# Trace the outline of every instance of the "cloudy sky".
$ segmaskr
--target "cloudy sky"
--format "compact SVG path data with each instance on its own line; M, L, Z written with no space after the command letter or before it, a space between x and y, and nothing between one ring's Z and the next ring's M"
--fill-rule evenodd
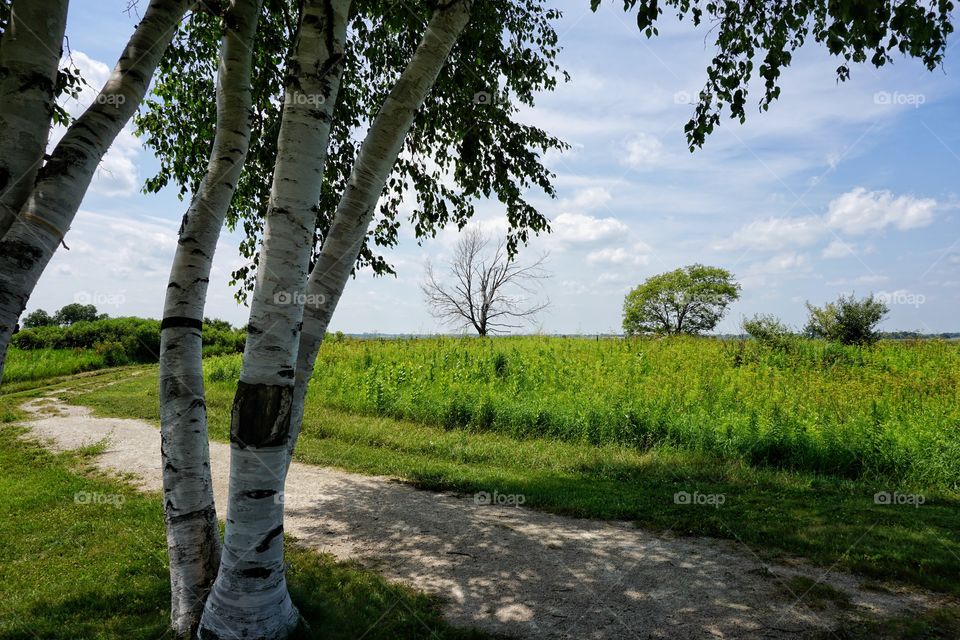
M944 68L932 73L905 59L884 70L856 67L851 81L838 85L833 71L838 63L810 46L785 73L782 97L766 114L751 110L745 126L726 119L700 152L687 152L682 127L693 111L688 98L699 91L711 52L705 32L664 17L659 38L647 40L614 1L592 14L587 0L558 0L565 14L557 26L564 46L560 61L573 78L522 115L573 145L570 151L547 159L557 176L559 199L534 198L552 221L553 233L530 243L529 255L549 251L551 276L541 294L553 303L530 329L556 333L618 332L623 294L648 276L699 261L733 271L744 292L718 330L735 333L743 316L772 312L797 327L805 322L804 301L822 303L842 293L881 294L892 304L884 328L932 332L960 330L956 312L960 298L960 200L957 189L960 166L960 49L950 48ZM71 251L58 250L27 308L53 310L71 301L90 301L109 314L158 317L184 205L172 191L146 197L138 190L157 162L127 130L108 154L66 239ZM408 228L391 256L399 277L374 278L364 272L349 284L331 328L348 332L428 333L444 329L427 312L418 289L427 255L438 265L448 258L457 236L452 231L419 245ZM136 21L124 12L128 0L73 0L67 32L74 59L92 86L102 84ZM233 301L228 274L240 263L236 236L225 233L217 254L207 313L243 325L249 311ZM478 223L495 230L504 226L499 205L489 201L478 206Z

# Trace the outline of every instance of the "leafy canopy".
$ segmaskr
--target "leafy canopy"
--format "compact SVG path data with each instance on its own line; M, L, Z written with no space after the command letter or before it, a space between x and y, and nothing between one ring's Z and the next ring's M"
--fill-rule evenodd
M713 329L722 318L730 304L740 297L740 285L734 281L730 272L721 268L696 264L653 276L627 294L624 303L623 329L627 335L649 334L698 334Z
M888 305L872 296L858 300L851 294L847 296L840 296L836 301L828 303L821 308L806 302L809 316L805 332L809 337L818 338L850 345L871 345L878 341L881 335L875 329L889 311Z
M553 174L541 163L545 152L568 146L536 126L521 123L516 118L520 105L533 106L535 92L553 89L566 76L555 63L559 42L553 26L561 12L545 7L544 0L490 0L473 4L471 21L457 43L428 100L418 114L383 191L378 213L355 266L369 266L378 274L394 274L394 268L377 250L397 245L401 221L405 218L418 238L430 237L449 223L462 228L474 213L474 202L481 197L496 197L503 205L510 225L508 245L511 256L530 235L549 230L547 219L525 199L532 187L554 197ZM316 247L319 251L367 128L418 44L435 3L424 1L355 0L347 36L345 70L334 115L317 223ZM150 193L174 183L182 196L195 192L203 176L215 131L214 91L222 17L198 11L185 20L155 75L153 94L135 120L138 133L159 158L160 168L144 188ZM231 228L242 228L245 237L240 248L248 263L233 273L242 300L254 284L264 215L267 207L282 107L285 63L298 21L298 3L293 0L266 0L254 50L252 135L250 152L227 220Z
M56 324L53 317L43 309L38 309L24 316L23 321L24 328L32 328L44 326L51 326Z
M781 95L779 80L783 69L790 65L794 53L809 39L826 47L830 54L842 60L836 71L839 82L850 78L851 64L868 62L878 68L892 62L894 53L914 57L932 71L941 64L947 47L947 36L954 31L950 15L955 5L949 0L778 0L764 1L714 0L623 0L624 11L636 10L637 25L649 38L658 33L656 23L667 6L681 19L688 16L696 26L707 22L717 51L707 69L707 80L699 96L694 115L684 127L691 150L701 146L717 125L724 110L729 108L730 116L744 122L750 81L757 75L763 81L763 94L758 106L764 111ZM591 0L591 7L595 12L602 0Z

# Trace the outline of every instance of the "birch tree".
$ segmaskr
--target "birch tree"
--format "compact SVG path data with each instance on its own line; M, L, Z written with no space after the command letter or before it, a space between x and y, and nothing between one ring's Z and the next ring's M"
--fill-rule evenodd
M153 73L181 18L192 4L191 0L151 0L142 19L124 49L110 77L89 108L72 124L38 172L30 193L12 225L0 242L0 380L10 337L40 276L56 249L63 241L102 157L140 104L147 90Z
M333 118L333 127L340 126L339 148L347 152L339 154L336 161L340 170L345 166L352 167L353 175L363 176L360 172L369 170L372 165L379 168L365 183L355 179L356 187L344 188L344 203L355 206L358 201L356 197L347 198L346 193L354 193L363 198L373 198L369 208L373 209L381 192L385 189L386 177L398 162L398 156L414 116L435 83L440 70L446 61L453 46L467 21L468 12L466 3L454 3L450 6L443 7L435 12L408 64L399 64L400 75L399 80L391 73L389 68L380 70L380 76L373 76L373 81L361 91L354 86L352 91L347 90L348 100L335 102L325 99L320 101L310 100L311 96L306 94L303 102L307 104L322 104L328 107L340 108L345 111L343 119ZM366 37L371 31L376 32L384 43L384 48L389 48L388 42L396 42L395 49L389 59L395 64L403 59L404 49L410 40L409 32L416 33L416 28L410 29L402 22L398 25L390 23L388 28L399 31L398 37L388 39L376 28L367 26L362 22L355 23L354 30L360 43L354 50L354 57L347 56L348 62L353 64L352 73L354 79L369 73L366 69L370 66L367 61L356 54L357 50L365 52L362 47L369 47L370 39ZM358 161L346 166L345 161L349 160L350 138L355 135L354 131L357 121L357 116L349 110L355 109L360 97L365 96L371 102L379 98L380 87L387 88L386 95L362 147ZM182 145L170 144L169 130L163 128L162 124L171 115L164 113L164 118L158 117L158 113L148 109L148 114L138 120L138 125L151 136L150 143L161 149L183 149ZM187 84L182 81L182 67L179 67L176 75L165 76L162 68L157 93L163 100L163 107L166 112L168 96L178 95L177 91L184 91L184 95L195 91L194 84ZM458 78L456 82L448 81L446 89L449 94L456 88L455 96L447 98L461 105L482 106L473 102L473 92L466 85L467 97L464 101L464 82ZM168 155L166 168L170 174L159 173L154 186L166 180L169 175L179 180L183 176L176 171L190 165L182 161L183 155ZM265 261L257 271L258 275L269 269L268 263L271 258L280 266L289 268L289 260L277 260L274 256L278 254L277 249L266 243L261 253ZM274 303L301 305L295 291L281 287L274 292ZM214 604L217 593L215 588L214 593L207 602L207 610L211 615L205 615L204 620L210 619L212 627L224 618L222 608ZM248 181L262 169L261 161L269 152L269 146L265 145L254 152L255 165L251 171L245 172ZM456 140L456 134L452 129L450 119L446 118L445 125L452 130L445 132L445 137L437 137L428 126L422 129L425 136L433 135L445 144L449 140ZM261 110L254 118L255 123L273 120L269 115L270 100L258 104L256 108ZM271 594L285 593L279 580L273 582L278 574L273 570L275 566L266 569L270 583ZM531 128L532 136L524 128L518 128L522 135L515 137L517 141L535 140L542 135L538 130ZM543 181L542 170L536 165L532 167L524 167L525 174ZM224 622L217 631L202 627L205 633L217 633L227 629L234 630L238 628L236 622L230 623ZM236 524L234 518L229 515L234 511L232 505L228 511L228 538L226 546L230 547L230 529ZM199 351L194 351L190 358L196 371L200 370ZM277 170L274 174L274 184L283 186L284 181L279 178L281 174L280 163L278 158ZM320 194L320 202L329 197L331 191L329 183L325 181L323 185L325 192ZM255 307L251 315L251 326L256 336L259 325L253 319L258 313ZM287 110L290 100L289 96L283 100L284 108L282 122L287 122ZM463 175L481 185L475 174L478 164L474 171L466 171ZM258 281L258 289L255 289L254 300L259 294L262 305L263 281ZM407 176L421 168L413 163L407 163ZM241 389L238 393L238 413L245 402L241 399L241 392L246 381L242 379ZM191 425L195 430L204 419L199 409L195 416L197 423ZM285 243L276 242L275 247L293 247L298 243L289 240ZM246 615L257 617L259 625L262 620L262 613L246 611ZM522 219L525 209L519 204L514 207L518 212L518 217ZM354 251L354 257L348 261L347 275L358 256ZM231 505L243 498L231 491ZM285 611L286 600L278 598L280 612ZM283 464L276 470L284 474L287 460L284 455ZM438 181L424 180L421 173L419 183L438 184ZM272 340L274 352L283 348L278 346L278 338ZM510 127L504 127L504 139L509 139ZM230 549L226 548L223 553L224 563L229 556ZM170 100L176 104L186 104L191 100ZM501 28L500 24L491 20L488 24L495 25L498 33ZM172 56L179 47L176 42L170 50ZM194 397L196 403L202 396L202 387L193 387L199 390L200 398ZM233 617L240 617L244 612L230 612ZM398 12L408 23L407 12ZM289 323L280 335L289 334ZM177 127L182 130L183 122L177 118ZM461 121L453 119L453 126L459 127ZM278 633L282 632L283 624L276 624ZM300 68L299 62L288 67L294 69ZM283 452L290 449L295 438L291 437L290 444ZM163 394L163 402L169 402L168 394ZM191 36L190 44L195 46L197 40ZM494 74L498 71L494 68L484 72ZM273 223L267 222L272 236ZM514 198L513 202L522 204L522 199ZM446 110L438 106L437 113L442 113ZM269 88L270 84L268 79L262 86ZM240 476L232 474L232 483ZM255 452L262 457L263 450L259 449ZM366 226L361 233L361 237L366 235ZM226 594L235 599L236 593ZM337 174L333 174L335 178L330 181L336 183ZM222 579L217 582L226 584L227 580ZM292 423L299 427L299 419ZM378 154L382 155L383 159L376 159ZM261 314L261 320L266 319L266 315ZM261 474L265 473L266 467L260 470ZM276 527L266 533L276 532ZM166 449L169 445L169 441L165 440ZM245 193L241 192L241 203ZM244 570L249 570L251 566L245 566ZM392 23L397 21L385 20L385 22ZM306 244L312 248L312 241ZM159 100L155 106L161 107ZM441 146L436 142L431 142L436 146ZM280 194L275 188L273 193ZM177 433L171 429L171 435ZM220 575L224 575L223 566ZM265 135L260 141L265 142ZM454 199L463 201L462 197ZM191 31L189 25L186 31ZM148 107L153 106L148 101ZM309 294L306 299L311 300ZM315 217L317 212L314 206Z
M202 323L208 283L220 231L240 177L249 144L251 125L251 70L255 36L261 0L236 0L217 21L222 27L219 70L216 87L216 129L205 174L183 219L167 288L161 329L160 356L161 442L165 516L171 584L171 626L177 637L189 637L196 629L219 566L221 548L209 461L209 448L202 368Z
M246 637L286 638L297 625L298 615L287 590L283 554L283 483L285 475L294 371L303 306L299 303L308 271L331 119L341 79L349 0L305 1L295 51L290 60L272 189L265 225L261 267L252 298L248 335L231 420L231 459L226 531L219 571L204 608L199 631L200 638Z
M470 2L462 0L436 10L416 51L381 107L364 140L349 180L308 281L302 329L299 341L289 447L291 456L301 428L306 390L327 325L356 261L376 210L377 202L413 122L415 113L420 109L469 18Z
M0 42L0 239L8 231L29 194L43 159L54 114L59 68L67 16L68 0L41 2L34 0L17 0L11 4Z

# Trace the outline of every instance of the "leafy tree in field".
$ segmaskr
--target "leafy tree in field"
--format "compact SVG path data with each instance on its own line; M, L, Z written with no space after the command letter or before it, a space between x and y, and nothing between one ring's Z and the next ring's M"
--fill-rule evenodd
M771 347L783 348L787 345L794 333L778 318L771 314L757 314L752 317L744 319L741 326L744 332L758 342Z
M880 335L875 329L889 311L888 305L872 296L857 301L853 294L848 296L841 296L835 301L820 307L806 303L809 314L808 322L804 331L809 337L818 338L850 345L871 345L879 340Z
M71 303L63 307L54 314L53 319L53 324L64 326L71 325L77 322L84 321L92 321L100 319L96 307L91 304L84 305L79 303Z
M23 318L23 324L24 328L32 328L44 326L51 326L57 324L53 317L49 313L42 309L37 309Z
M650 333L671 335L680 334L698 334L713 329L722 318L730 304L739 298L740 285L734 281L730 272L721 268L695 264L666 273L653 276L631 291L625 298L623 327L627 336Z

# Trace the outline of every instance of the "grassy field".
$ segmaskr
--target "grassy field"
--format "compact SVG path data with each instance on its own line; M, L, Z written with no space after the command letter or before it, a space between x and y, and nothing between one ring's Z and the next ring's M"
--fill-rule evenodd
M736 539L765 556L802 556L824 566L848 569L879 581L890 580L960 595L960 497L953 482L922 482L915 474L909 482L876 474L829 473L777 466L732 452L723 455L680 443L636 445L617 443L595 444L582 438L517 435L506 429L454 428L372 414L372 409L343 410L335 394L325 394L335 375L359 377L377 363L403 351L454 350L459 341L426 341L419 343L353 343L325 345L324 363L343 357L342 369L329 364L314 382L297 456L300 461L403 478L423 488L525 495L526 505L574 516L628 520L656 530ZM77 402L93 406L102 415L133 417L158 421L156 377L149 374L79 396ZM212 438L227 441L236 360L228 358L207 360L207 401ZM624 346L590 343L529 339L463 343L465 353L475 355L496 348L595 349L617 354ZM766 364L732 366L719 378L736 382L741 369L769 367L764 377L754 371L753 377L773 387L787 385L776 377L798 375ZM881 365L861 374L847 363L842 371L824 370L852 393L856 380L880 375ZM680 340L677 344L637 343L664 355L706 344L707 356L726 347ZM677 503L676 493L724 497L721 507ZM916 352L900 356L905 360L925 353L953 357L952 345L918 345ZM916 403L951 411L938 395L956 392L936 387ZM905 378L947 376L940 366L919 364L917 376L900 370ZM877 504L877 492L909 499L920 497L924 504ZM587 381L568 387L601 407L605 396L584 387ZM457 366L434 370L434 378L456 379ZM794 394L808 398L807 406L818 410L811 390L795 386ZM876 402L908 405L902 390ZM748 400L761 407L770 391L759 387ZM527 397L545 409L560 410L533 393ZM409 364L409 379L419 380L428 374ZM649 382L649 394L663 398L668 392ZM811 385L824 385L811 370L805 374ZM692 376L696 362L675 365ZM505 405L515 400L508 394L497 396ZM909 430L908 415L900 415L904 430ZM609 384L636 384L622 378ZM878 358L883 354L865 353L863 358ZM569 370L578 364L556 362ZM914 348L896 344L882 349ZM665 362L648 366L667 369ZM848 405L835 401L837 411ZM677 372L670 380L684 378Z
M88 462L98 448L53 455L37 444L18 438L22 430L8 425L0 430L0 535L4 542L0 547L0 638L7 640L65 639L154 639L168 636L169 594L162 509L159 495L142 495L126 484L93 473ZM485 638L483 634L451 628L441 620L437 600L380 580L374 573L290 545L287 551L290 591L311 632L303 628L298 637L347 638ZM101 504L85 503L76 496L95 493L111 498Z
M871 350L812 341L798 341L779 351L752 342L687 339L622 341L524 337L491 340L459 339L330 342L322 348L311 390L312 401L355 414L385 416L474 433L491 431L520 439L541 438L591 445L623 445L640 451L669 448L718 456L752 465L816 472L847 478L876 479L924 487L960 488L960 342L928 341L905 343L884 342ZM213 381L237 379L240 356L209 361L210 376Z
M95 370L110 366L105 355L91 349L44 349L22 350L11 346L7 354L3 374L4 388L15 383L35 381L87 371Z
M854 569L873 576L958 594L960 506L955 500L933 498L921 508L885 509L871 503L868 487L855 482L754 468L680 452L639 451L544 440L515 440L497 433L471 434L383 418L354 416L313 404L308 414L299 458L304 461L401 476L425 487L525 492L529 504L560 512L601 517L631 517L656 528L740 538L763 555L804 555L820 563ZM43 638L139 639L164 637L169 595L160 496L139 493L123 482L97 474L90 464L100 447L57 455L21 437L22 429L8 425L0 429L0 544L0 637L5 640ZM386 582L362 568L290 546L287 550L290 589L310 630L301 629L298 638L484 638L479 632L451 628L441 620L437 600ZM127 369L103 371L56 383L95 389L79 399L110 415L155 416L155 375L130 376ZM960 634L960 608L950 606L915 616L883 620L845 622L826 637L849 640L948 639ZM225 380L209 385L213 436L224 439L233 384ZM695 489L726 492L727 500L720 509L676 505L670 492ZM15 405L50 387L38 387L0 395L4 423L25 417ZM110 504L81 504L76 499L78 492L111 495Z

